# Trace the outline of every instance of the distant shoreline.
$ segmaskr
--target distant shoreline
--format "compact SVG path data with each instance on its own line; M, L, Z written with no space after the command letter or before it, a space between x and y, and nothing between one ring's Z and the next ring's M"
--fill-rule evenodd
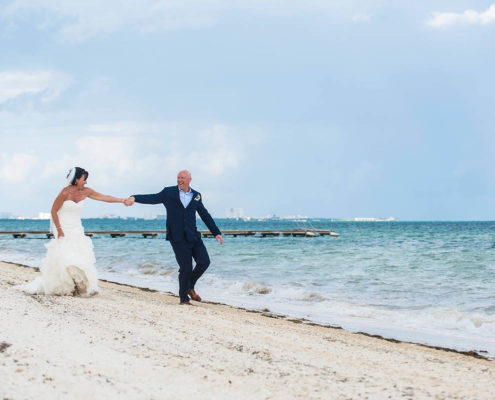
M307 220L323 222L352 223L372 223L376 222L391 223L482 223L495 222L495 220L490 219L482 220L418 220L396 219L392 220L382 219L375 219L371 220L365 219L338 218L316 217L306 217ZM219 220L237 222L255 223L262 222L296 222L301 220L299 219L265 219L252 216L250 220L212 216L215 220ZM115 220L158 221L162 221L166 219L166 216L155 218L134 217L124 216L119 216L117 217L82 217L82 220ZM49 221L49 219L29 218L0 218L0 221Z

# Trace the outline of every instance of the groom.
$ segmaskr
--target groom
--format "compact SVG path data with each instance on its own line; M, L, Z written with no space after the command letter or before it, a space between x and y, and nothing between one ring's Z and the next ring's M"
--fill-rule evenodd
M201 297L195 292L195 284L209 266L210 260L206 249L201 238L201 233L196 230L196 211L219 243L223 244L221 233L211 216L203 205L201 194L190 188L191 176L190 172L182 169L177 176L177 186L165 187L161 192L154 194L130 196L124 203L131 206L135 202L143 204L157 204L162 203L166 208L167 212L166 231L167 229L166 240L170 241L179 265L179 288L180 304L191 305L190 300L201 301ZM192 259L196 260L196 267L192 269Z

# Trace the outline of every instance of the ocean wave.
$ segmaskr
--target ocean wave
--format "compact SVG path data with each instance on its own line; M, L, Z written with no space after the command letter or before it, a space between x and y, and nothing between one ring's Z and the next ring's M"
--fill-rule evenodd
M242 288L245 292L247 292L251 294L261 294L263 295L268 294L272 292L272 289L265 284L264 283L256 282L245 282Z
M304 296L303 300L308 301L315 302L319 302L327 300L325 297L318 293L312 292Z
M170 267L171 266L166 266L160 263L147 262L147 263L138 264L137 269L140 274L147 275L159 275L163 276L172 274L177 272L176 268Z

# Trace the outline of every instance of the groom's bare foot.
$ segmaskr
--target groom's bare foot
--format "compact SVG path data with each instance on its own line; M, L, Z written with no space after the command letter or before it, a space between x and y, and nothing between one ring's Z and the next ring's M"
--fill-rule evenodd
M202 301L201 297L196 293L194 289L190 289L188 292L188 293L192 300L200 302Z
M185 302L180 302L180 305L187 305L192 306L194 305L189 302L191 301L183 301Z

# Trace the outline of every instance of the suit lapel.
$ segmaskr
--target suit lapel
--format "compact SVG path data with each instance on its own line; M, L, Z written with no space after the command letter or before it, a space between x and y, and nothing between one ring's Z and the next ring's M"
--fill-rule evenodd
M194 199L196 196L198 192L197 192L191 188L190 187L191 194L192 192L192 197L187 207L185 208L190 208L188 207L192 206Z
M179 203L182 207L184 207L180 198L180 192L178 186L176 186L175 189L175 198Z

